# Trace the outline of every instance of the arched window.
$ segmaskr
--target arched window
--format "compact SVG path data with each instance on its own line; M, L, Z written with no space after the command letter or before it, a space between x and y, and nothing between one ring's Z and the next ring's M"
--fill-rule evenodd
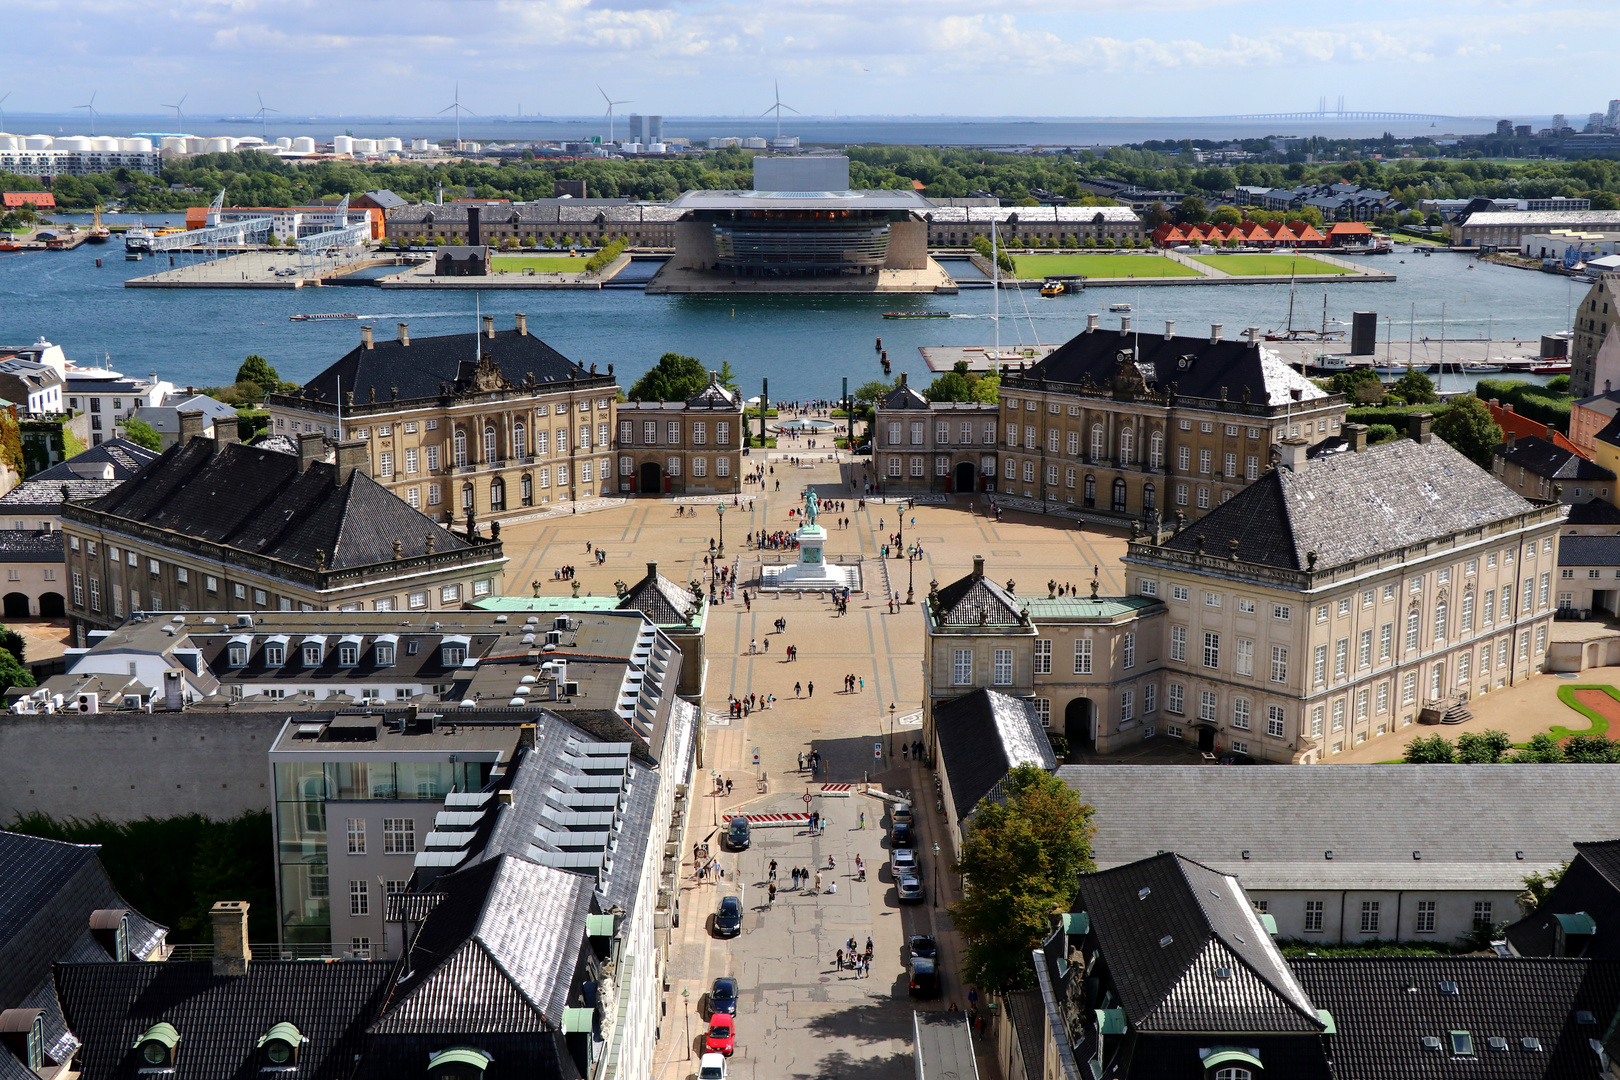
M520 459L528 456L527 449L526 426L521 422L516 422L513 429L513 455Z
M1112 485L1112 509L1117 512L1124 512L1126 508L1127 489L1126 482L1121 478L1116 478Z
M483 459L486 463L498 461L498 452L496 431L493 426L485 426L483 440Z
M1447 628L1448 602L1446 596L1442 595L1437 600L1435 606L1434 629L1434 640L1440 643L1446 636Z
M1474 619L1475 597L1471 585L1465 592L1461 602L1460 612L1461 622L1460 630L1465 633L1474 631Z
M465 482L462 487L462 499L461 503L463 511L473 509L474 505L474 488L472 482Z
M505 510L504 480L498 477L491 481L490 488L490 510L495 511Z
M1150 435L1149 454L1149 466L1155 470L1163 466L1163 436L1161 432L1155 431Z
M1130 427L1123 427L1120 433L1120 464L1125 465L1132 461L1134 449L1134 430Z
M1095 507L1095 477L1088 474L1084 479L1084 505L1087 507Z
M520 482L520 492L521 504L524 506L533 506L533 483L531 475L526 473L522 475Z
M1091 448L1090 455L1093 462L1100 460L1104 453L1105 444L1103 424L1093 424L1091 436Z
M453 438L453 456L455 466L459 468L467 466L467 454L466 435L464 430L458 428L455 432Z
M1144 513L1153 511L1156 506L1156 496L1155 487L1151 482L1144 485L1142 496L1143 508Z

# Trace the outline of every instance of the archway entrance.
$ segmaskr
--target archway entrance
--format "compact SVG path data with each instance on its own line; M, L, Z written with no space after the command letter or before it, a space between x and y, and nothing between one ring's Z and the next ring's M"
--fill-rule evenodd
M1088 699L1082 697L1074 699L1065 707L1064 722L1064 731L1071 753L1095 751L1096 741L1096 727L1092 704Z
M27 618L30 613L30 605L27 594L13 592L5 594L3 598L3 610L5 618Z
M40 616L46 618L57 618L65 616L65 599L62 594L55 592L42 593L39 599Z
M970 462L961 462L955 468L954 472L953 491L959 493L973 492L975 488L974 467Z
M641 493L656 494L662 494L662 470L656 462L647 462L640 467L640 484L639 489Z
M1198 731L1198 748L1201 753L1213 753L1215 749L1216 729L1211 726L1199 726Z

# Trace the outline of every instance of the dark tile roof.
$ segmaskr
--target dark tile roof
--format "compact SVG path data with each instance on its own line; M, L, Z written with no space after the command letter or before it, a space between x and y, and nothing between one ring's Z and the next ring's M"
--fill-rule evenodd
M1576 843L1576 854L1557 884L1533 913L1509 925L1503 935L1517 953L1527 956L1559 956L1557 915L1584 913L1592 917L1596 928L1588 941L1565 942L1569 955L1579 955L1594 959L1620 961L1620 840Z
M380 208L386 210L402 207L408 205L407 201L389 189L378 189L366 192L363 194Z
M1337 1076L1369 1080L1408 1080L1413 1077L1466 1076L1492 1080L1553 1080L1598 1074L1598 1059L1588 1041L1602 1038L1620 1002L1620 963L1571 959L1475 956L1438 957L1297 958L1288 963L1315 1003L1333 1016L1337 1031L1332 1040ZM1472 1037L1473 1056L1454 1058L1448 1034L1453 1031L1467 1031ZM1540 1039L1540 1052L1523 1049L1524 1037ZM1441 982L1456 983L1457 994L1443 994L1438 987ZM1423 1037L1439 1038L1440 1049L1425 1048ZM1506 1049L1491 1049L1492 1036L1506 1040ZM1576 1013L1590 1012L1593 1023L1579 1023Z
M928 597L936 622L946 625L966 626L985 625L1017 625L1025 621L1019 604L1011 593L985 576L981 566L966 576L939 588Z
M903 372L901 382L884 397L877 407L885 411L902 410L928 410L929 402L925 396L910 386Z
M1003 998L1024 1064L1026 1077L1030 1080L1038 1080L1046 1075L1045 1068L1046 1041L1045 1034L1045 1012L1040 990L1016 990L1007 993Z
M1110 1061L1097 1080L1164 1080L1168 1078L1199 1078L1217 1075L1202 1068L1203 1057L1214 1048L1239 1048L1256 1053L1265 1071L1253 1073L1256 1080L1264 1076L1291 1080L1362 1080L1342 1072L1335 1073L1321 1036L1313 1034L1282 1035L1245 1033L1209 1033L1194 1035L1174 1035L1126 1033L1117 1052L1109 1047ZM1088 1041L1081 1049L1089 1053L1092 1044Z
M1033 762L1050 771L1058 765L1033 704L983 687L935 706L934 720L941 761L948 777L958 819L965 820L986 796L996 800L999 787L1012 767Z
M1441 440L1433 437L1428 443L1403 440L1373 446L1360 453L1336 454L1309 460L1296 471L1285 466L1275 468L1163 544L1166 549L1191 553L1202 548L1206 555L1295 570L1307 570L1313 552L1316 568L1324 570L1531 511L1535 507Z
M1611 481L1617 479L1613 472L1582 456L1539 437L1532 436L1517 438L1511 445L1505 442L1497 445L1493 453L1537 476L1558 480Z
M1620 413L1616 413L1609 421L1594 437L1598 441L1613 445L1620 446Z
M124 396L142 394L151 388L149 384L129 379L110 379L78 377L70 373L66 381L66 391L69 395L94 397L119 395Z
M1130 1027L1147 1032L1227 1032L1316 1033L1323 1027L1312 1001L1291 973L1235 879L1170 852L1121 867L1082 876L1078 908L1089 913L1091 927Z
M655 624L662 626L688 625L688 614L696 612L701 600L685 587L656 572L656 563L648 563L648 574L629 589L616 605L620 610L634 609L643 613Z
M591 914L594 879L504 855L432 882L433 891L442 894L399 966L400 974L370 1032L376 1035L424 1033L542 1032L559 1028L585 944L586 915Z
M513 387L524 386L531 372L537 384L561 388L570 380L594 378L583 368L564 357L536 336L500 329L493 338L473 333L428 337L412 336L408 347L393 339L379 336L372 348L357 346L304 385L302 394L332 403L347 403L352 392L354 402L389 401L396 387L400 399L438 398L446 387L452 392L473 389L475 370L483 358Z
M62 501L62 485L67 485L69 497L76 500L96 498L107 493L157 459L159 453L124 439L114 439L92 447L71 458L33 475L0 497L0 512L55 513ZM108 464L112 466L112 478L85 478L77 470L94 471Z
M1246 340L1228 338L1212 344L1208 337L1177 336L1170 338L1143 326L1140 333L1127 334L1101 330L1081 333L1033 365L1022 377L1025 385L1043 380L1059 383L1111 386L1118 377L1143 386L1149 392L1163 394L1173 387L1178 395L1275 405L1286 404L1292 390L1299 390L1302 400L1322 399L1329 396L1286 364L1267 347L1250 345Z
M740 394L720 384L718 373L711 370L709 384L686 401L687 408L728 409L740 409Z
M71 1028L84 1044L80 1057L83 1080L133 1079L139 1074L132 1049L137 1038L156 1022L170 1022L179 1033L174 1080L258 1080L263 1062L257 1043L276 1023L291 1022L307 1040L299 1050L297 1077L342 1080L350 1076L365 1045L364 1027L394 979L395 965L381 962L254 961L241 977L214 976L211 962L186 962L58 965L56 987Z
M63 562L62 535L60 531L49 531L0 529L0 563L20 563Z
M301 474L297 457L234 443L221 447L212 439L194 439L174 446L133 479L89 505L96 511L244 552L316 569L318 552L323 552L327 569L342 569L391 561L396 538L406 559L427 554L426 537L433 536L435 552L466 548L466 542L412 508L357 469L346 483L336 483L336 466L314 462Z
M1575 526L1620 525L1620 508L1610 501L1602 499L1593 499L1588 501L1571 504L1564 525Z
M1561 537L1557 561L1561 567L1579 567L1620 566L1620 535L1569 535Z

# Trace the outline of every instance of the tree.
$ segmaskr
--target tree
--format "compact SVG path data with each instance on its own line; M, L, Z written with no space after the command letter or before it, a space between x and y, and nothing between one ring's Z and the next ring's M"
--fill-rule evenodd
M970 387L966 378L954 370L940 374L924 392L924 396L931 402L964 402L970 400Z
M277 388L280 384L279 375L274 367L263 357L257 354L250 354L244 360L236 372L234 383L250 382L255 383L264 388Z
M974 810L959 861L951 869L966 878L963 900L949 908L952 921L967 942L963 979L995 992L1034 985L1029 953L1046 935L1050 915L1066 910L1077 889L1079 875L1093 869L1090 846L1092 810L1058 778L1031 764L1013 768L1002 783L1003 801L982 800Z
M1510 739L1504 732L1497 730L1487 730L1479 732L1465 732L1458 737L1456 745L1456 760L1462 763L1476 764L1483 763L1493 764L1502 762L1512 747Z
M1183 223L1192 224L1198 224L1204 222L1207 217L1206 205L1203 199L1197 196L1186 196L1179 205L1179 217Z
M1502 440L1502 431L1492 418L1489 408L1477 397L1467 396L1456 399L1450 408L1433 422L1433 433L1481 467L1488 470L1491 466L1493 450Z
M1450 763L1455 760L1454 748L1450 741L1439 735L1435 735L1427 738L1422 737L1416 738L1407 744L1404 757L1405 762L1413 764Z
M1550 893L1560 882L1570 865L1570 861L1566 860L1555 869L1544 872L1534 871L1524 877L1525 890L1516 897L1516 901L1524 915L1528 916L1534 913L1545 901Z
M1590 209L1595 210L1604 210L1609 211L1620 210L1620 195L1611 192L1601 191L1592 191L1590 195Z
M1328 381L1329 392L1343 394L1351 400L1362 400L1363 388L1375 389L1378 397L1382 397L1383 389L1381 381L1375 369L1370 365L1363 365L1333 374Z
M1407 402L1415 404L1430 403L1439 400L1433 381L1424 373L1414 367L1409 369L1391 388L1391 392L1397 394Z
M1526 748L1515 754L1511 760L1515 763L1562 763L1568 760L1561 743L1549 733L1542 732L1532 737Z
M999 402L1000 375L984 375L976 378L970 378L970 401L993 404Z
M731 367L728 360L723 360L717 373L718 380L721 386L734 392L738 391L739 387L737 377Z
M123 423L125 437L136 444L151 450L156 451L161 449L161 437L146 421L130 418Z
M19 658L6 649L0 649L0 691L18 686L25 687L34 687L37 683L32 674L20 663Z
M0 648L8 652L19 662L25 662L26 639L19 633L7 627L0 626Z
M1242 221L1241 212L1237 208L1230 206L1219 206L1211 215L1209 220L1215 224L1239 225Z
M694 396L708 385L708 372L703 362L695 358L668 351L661 356L656 365L638 380L629 390L630 399L640 401L684 401Z
M1574 735L1563 745L1568 762L1606 764L1620 762L1620 742L1611 740L1603 735Z

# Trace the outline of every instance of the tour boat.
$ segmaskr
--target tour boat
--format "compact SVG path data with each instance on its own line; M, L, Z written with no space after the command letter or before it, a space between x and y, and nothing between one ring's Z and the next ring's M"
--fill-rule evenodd
M950 311L920 311L895 311L882 313L882 317L886 319L911 319L934 318L950 318Z
M1040 295L1044 297L1055 297L1063 295L1066 291L1064 284L1060 282L1047 282L1040 290Z
M1530 369L1532 374L1545 375L1568 374L1572 372L1572 366L1567 358L1553 358L1534 362Z
M1116 302L1108 305L1108 311L1111 313L1128 313L1132 311L1132 305L1128 302Z
M288 316L291 321L336 320L357 319L358 315L354 313L314 313L312 314L295 314Z

